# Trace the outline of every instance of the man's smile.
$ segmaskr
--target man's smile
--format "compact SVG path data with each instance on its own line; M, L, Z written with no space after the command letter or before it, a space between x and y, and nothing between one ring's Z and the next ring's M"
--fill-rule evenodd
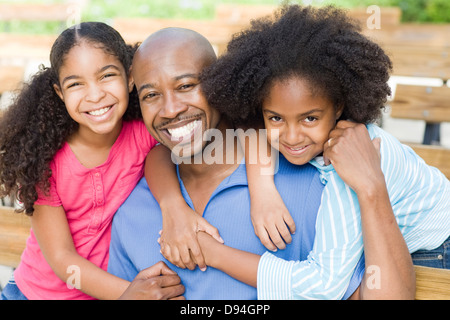
M199 129L200 129L202 124L201 120L197 119L179 127L169 128L167 128L168 133L170 134L172 142L173 141L184 140L190 138L193 134L195 132Z

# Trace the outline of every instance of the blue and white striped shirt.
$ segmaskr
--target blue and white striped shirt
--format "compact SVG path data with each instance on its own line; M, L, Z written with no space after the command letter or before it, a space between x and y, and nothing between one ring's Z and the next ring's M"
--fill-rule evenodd
M262 256L258 269L258 299L338 299L342 297L349 283L350 277L363 252L363 244L359 203L355 192L343 182L332 166L323 166L323 161L317 158L310 162L320 171L321 181L325 185L316 223L316 232L313 248L305 261L285 261L267 252ZM371 138L381 137L381 166L384 174L393 211L409 250L411 253L421 249L431 250L437 247L450 236L450 182L438 169L429 166L409 147L402 144L394 137L375 125L367 125Z

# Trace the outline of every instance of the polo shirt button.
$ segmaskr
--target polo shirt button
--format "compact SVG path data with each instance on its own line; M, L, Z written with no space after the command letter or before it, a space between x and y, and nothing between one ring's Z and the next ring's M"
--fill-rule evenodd
M97 177L101 176L100 175L100 173L96 172L95 175Z
M97 186L96 188L99 192L101 190L101 186Z

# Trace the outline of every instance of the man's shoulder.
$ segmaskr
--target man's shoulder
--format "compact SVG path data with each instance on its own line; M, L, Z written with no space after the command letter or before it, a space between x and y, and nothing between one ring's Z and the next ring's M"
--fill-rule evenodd
M318 178L318 170L314 166L309 163L302 165L296 165L289 162L280 154L279 156L278 167L276 171L276 176L283 177L288 180L294 180L299 178L297 177L303 177L307 178L314 179Z
M127 215L131 211L133 212L133 216L141 218L142 216L146 216L145 212L147 212L153 208L157 208L159 211L159 205L158 203L150 191L147 182L144 176L137 184L128 197L120 207L116 213L115 218Z
M293 194L307 194L311 196L315 194L321 195L323 189L323 185L320 180L320 173L314 166L308 163L303 165L295 165L288 162L285 158L280 155L279 164L275 177L275 182L280 193Z

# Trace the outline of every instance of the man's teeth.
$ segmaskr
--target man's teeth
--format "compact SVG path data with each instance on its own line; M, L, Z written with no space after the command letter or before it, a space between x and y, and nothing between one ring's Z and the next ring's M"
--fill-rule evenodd
M195 120L181 127L175 128L167 129L169 133L173 139L178 139L185 136L190 135L193 130L201 123L199 120Z
M99 116L104 114L108 111L109 111L111 107L106 107L104 108L88 112L90 115Z

